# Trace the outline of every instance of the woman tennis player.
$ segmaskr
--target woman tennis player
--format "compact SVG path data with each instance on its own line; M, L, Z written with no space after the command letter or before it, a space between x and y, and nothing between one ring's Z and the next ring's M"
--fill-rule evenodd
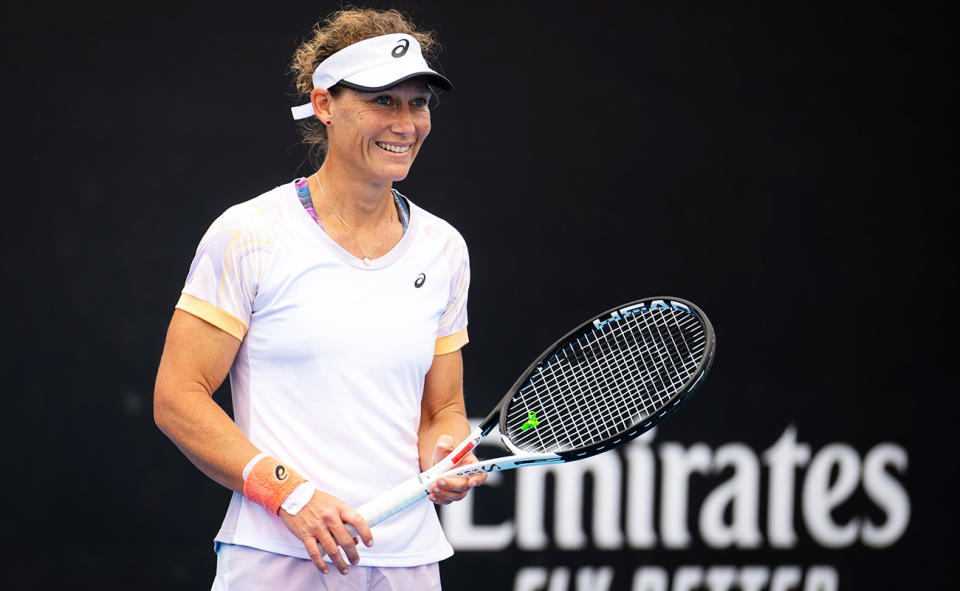
M467 341L468 256L459 232L394 190L391 184L405 178L431 129L429 104L435 88L452 90L451 82L428 66L423 55L437 44L431 34L420 32L396 11L349 10L337 12L315 27L311 38L298 48L292 61L298 88L310 101L293 109L294 119L302 119L305 142L322 163L316 171L228 209L215 221L200 242L170 325L156 383L155 416L158 425L199 469L234 492L215 544L219 560L213 589L440 589L438 561L452 554L431 504L423 503L376 526L376 538L354 507L429 467L469 433L463 401L461 348ZM441 505L461 499L483 476L440 481L428 498ZM235 423L211 398L229 371ZM328 560L342 575L329 573ZM363 544L346 527L353 526Z

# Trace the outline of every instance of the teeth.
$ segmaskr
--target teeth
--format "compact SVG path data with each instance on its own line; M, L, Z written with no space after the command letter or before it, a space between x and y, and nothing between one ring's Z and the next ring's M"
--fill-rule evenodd
M397 153L403 153L409 150L410 146L395 146L378 142L377 141L377 145L385 150Z

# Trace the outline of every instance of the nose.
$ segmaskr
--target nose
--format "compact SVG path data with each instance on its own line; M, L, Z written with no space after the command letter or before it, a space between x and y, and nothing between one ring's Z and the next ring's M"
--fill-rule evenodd
M407 105L401 105L396 111L390 129L395 133L403 135L410 135L416 132L416 127L413 119L413 115Z

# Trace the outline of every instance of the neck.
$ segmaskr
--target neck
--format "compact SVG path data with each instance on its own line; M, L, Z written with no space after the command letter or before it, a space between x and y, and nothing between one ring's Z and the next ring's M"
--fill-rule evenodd
M359 228L380 223L389 213L389 208L394 207L391 189L393 183L380 183L365 181L345 171L334 162L325 161L319 170L308 179L313 197L315 210L319 211L324 208L322 203L316 203L317 199L323 200L354 227Z

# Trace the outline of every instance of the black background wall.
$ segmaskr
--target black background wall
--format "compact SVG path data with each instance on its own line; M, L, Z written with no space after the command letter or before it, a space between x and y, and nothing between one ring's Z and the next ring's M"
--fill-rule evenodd
M464 351L468 410L479 417L538 352L573 324L621 302L649 295L676 295L696 301L714 319L719 339L719 360L702 393L654 435L583 479L582 536L561 532L552 516L561 488L550 475L543 490L513 474L476 493L473 505L442 514L461 551L442 565L446 588L550 589L721 589L724 577L763 589L927 589L947 587L957 550L955 408L956 182L954 37L945 15L930 7L811 8L804 3L745 5L562 3L418 3L400 5L445 45L438 64L456 85L433 113L433 133L400 191L457 226L471 248L470 343ZM197 242L210 222L225 208L310 171L289 113L291 84L284 69L299 39L335 5L319 2L207 6L138 4L61 8L38 3L3 8L3 90L5 328L4 333L4 576L13 588L188 589L209 587L216 563L211 544L230 493L201 475L154 426L151 411L153 382L166 328ZM618 477L613 538L596 532L601 473ZM652 537L630 505L649 483ZM516 507L542 507L543 540ZM500 530L500 542L480 542L482 526ZM795 464L776 464L776 450L796 452ZM680 502L685 522L664 515ZM741 532L723 541L723 523ZM215 397L229 407L227 385ZM869 543L878 527L888 537Z

